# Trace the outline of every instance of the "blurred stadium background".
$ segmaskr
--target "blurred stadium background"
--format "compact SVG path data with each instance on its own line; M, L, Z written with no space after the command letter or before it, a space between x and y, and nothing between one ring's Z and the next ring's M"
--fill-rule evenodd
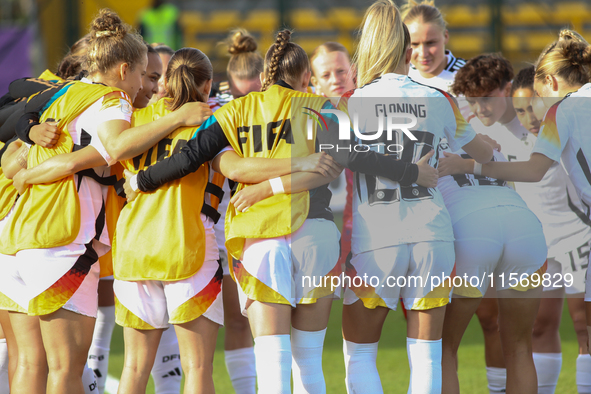
M213 1L177 0L171 2L181 10L179 22L183 32L184 46L197 47L210 56L218 79L223 78L227 59L225 47L218 44L233 27L245 27L258 39L262 54L273 41L274 32L283 25L295 29L294 40L309 52L325 41L339 41L353 53L358 29L365 9L371 4L371 0L220 0ZM583 0L566 1L548 0L533 1L519 0L437 0L436 4L444 11L450 33L449 49L457 56L468 58L483 52L500 51L519 69L526 62L533 62L541 50L555 38L561 27L570 26L591 39L591 3ZM4 91L11 80L24 76L39 75L45 68L54 69L71 44L85 34L92 19L99 9L107 7L117 12L125 22L137 27L140 13L153 5L151 0L0 0L0 90ZM402 0L396 0L401 6Z

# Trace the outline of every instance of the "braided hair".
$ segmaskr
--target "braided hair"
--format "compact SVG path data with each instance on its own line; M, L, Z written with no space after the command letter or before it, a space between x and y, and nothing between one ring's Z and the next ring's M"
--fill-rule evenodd
M283 80L289 83L295 81L305 72L310 71L310 65L308 57L305 51L297 44L289 41L292 33L290 30L286 29L277 34L276 42L271 45L265 56L264 73L264 81L260 91L266 91L268 88L279 80Z

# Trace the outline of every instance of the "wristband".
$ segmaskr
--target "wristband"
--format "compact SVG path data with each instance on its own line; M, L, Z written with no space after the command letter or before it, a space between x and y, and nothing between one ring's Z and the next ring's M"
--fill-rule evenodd
M274 195L280 194L284 194L285 193L284 188L282 181L280 177L270 179L269 182L271 186L273 194Z
M475 161L474 163L473 174L476 175L482 175L482 164Z
M139 190L137 177L138 177L136 173L134 176L130 178L130 186L134 192L138 192Z

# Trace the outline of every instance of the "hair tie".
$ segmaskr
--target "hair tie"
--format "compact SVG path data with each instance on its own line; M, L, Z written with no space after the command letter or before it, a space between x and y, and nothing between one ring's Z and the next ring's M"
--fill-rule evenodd
M118 32L114 31L101 31L96 33L96 37L109 36L114 35Z

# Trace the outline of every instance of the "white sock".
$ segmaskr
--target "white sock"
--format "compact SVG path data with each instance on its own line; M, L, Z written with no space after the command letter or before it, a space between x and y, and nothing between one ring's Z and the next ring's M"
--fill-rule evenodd
M425 340L410 338L407 337L407 348L410 370L410 381L408 394L420 394L441 393L442 387L442 369L441 365L442 351L442 340Z
M82 381L84 389L84 394L94 394L98 393L97 381L93 370L89 367L87 362L84 368L82 377Z
M318 331L303 331L292 328L291 337L292 359L292 372L294 384L294 394L326 394L326 387L322 367L322 357L323 347L326 329Z
M348 394L378 394L383 393L381 382L377 369L376 361L378 346L378 342L374 343L356 343L343 340L343 350L345 361L346 376L345 381Z
M180 355L178 341L174 328L172 327L164 331L162 335L156 355L154 364L151 373L154 383L156 394L176 394L180 393L181 389L182 369L180 361Z
M9 392L8 365L8 351L5 337L0 340L0 394L8 394Z
M254 350L256 362L256 368L258 388L258 394L291 394L291 367L292 361L290 335L270 335L255 338Z
M254 347L247 347L233 350L225 350L225 364L232 383L232 385L236 394L255 394L256 390L256 376Z
M488 388L491 394L498 394L506 392L506 369L504 368L490 367L486 367L486 372L488 383Z
M105 385L108 373L109 355L111 338L115 323L115 306L98 307L97 319L96 319L92 342L89 352L87 364L94 372L97 383L98 393L103 394L105 389Z
M537 373L538 385L538 394L554 394L560 373L562 362L562 353L539 353L533 352L533 359Z
M576 367L576 381L579 394L591 394L591 355L587 354L577 356Z

